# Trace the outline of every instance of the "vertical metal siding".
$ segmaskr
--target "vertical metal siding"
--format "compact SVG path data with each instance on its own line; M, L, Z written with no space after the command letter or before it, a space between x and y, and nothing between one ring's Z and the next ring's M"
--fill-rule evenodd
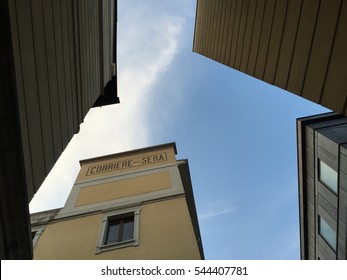
M305 0L303 3L297 36L289 76L287 89L301 96L306 71L308 65L309 55L311 51L313 37L316 24L317 20L320 1L314 0Z
M242 2L242 11L240 24L239 29L239 33L238 31L239 37L237 41L236 52L235 63L234 67L239 69L241 64L241 60L243 49L245 36L246 24L248 20L248 16L249 10L250 0L246 0Z
M79 125L100 94L112 75L113 31L114 1L110 0L103 1L101 6L98 1L90 0L15 0L10 2L11 28L14 53L18 97L25 165L29 199L31 199L58 158L73 136L79 129ZM105 30L101 35L100 29Z
M336 32L334 35L334 43L332 47L332 51L330 55L329 64L327 71L326 78L321 98L322 104L330 108L337 108L337 111L347 114L346 102L347 88L347 59L346 55L347 45L347 5L346 1L342 1L342 6L340 12L339 19L337 23Z
M24 106L20 110L26 111L26 118L28 127L27 131L29 140L29 147L25 147L25 149L30 149L31 163L32 174L33 185L34 187L41 184L45 174L45 163L44 152L41 117L40 114L40 105L39 101L36 68L35 52L33 39L32 12L30 2L26 1L16 1L18 34L19 38L19 46L20 60L22 71L22 86L23 91L17 93L24 96Z
M274 0L267 0L265 6L263 21L261 31L260 40L259 44L257 57L255 71L255 77L262 79L264 75L267 56L268 55L270 39L272 34L273 28L274 10L275 12L276 1Z
M258 1L256 0L250 0L249 6L248 9L247 20L245 30L244 40L242 49L241 62L239 67L240 71L245 72L247 71L248 61L250 52L251 44L251 40L253 32L255 19L255 15Z
M61 153L63 147L61 133L61 129L59 103L58 89L57 70L57 61L55 47L54 30L53 15L52 0L42 0L43 10L43 16L45 35L46 56L47 60L46 70L48 78L48 83L49 89L46 94L50 96L50 101L49 108L51 112L51 128L54 146L54 158L58 158Z
M236 3L235 19L233 27L233 34L231 44L230 54L228 62L228 65L231 65L231 67L234 67L236 53L237 43L239 35L240 23L241 19L242 5L243 0L237 0Z
M247 66L247 72L245 72L253 76L255 70L259 44L261 32L261 29L265 7L265 0L259 0L257 4L257 5L254 22L254 26L252 35L251 40L251 45Z
M287 9L282 38L280 45L280 51L277 65L274 84L280 87L286 89L288 81L288 77L290 70L293 53L294 50L300 16L301 12L302 2L301 0L289 0Z
M330 53L333 47L334 37L340 6L340 0L330 0L328 1L321 1L318 17L309 60L303 87L302 96L317 103L320 103L322 91L330 58Z
M275 6L274 17L272 27L272 31L270 36L269 47L267 51L265 62L265 67L263 80L273 85L276 72L277 64L280 51L280 46L282 38L283 30L285 21L285 17L287 9L287 1L276 1Z
M15 72L17 93L18 107L19 117L20 121L21 137L21 141L23 145L27 149L23 149L24 167L25 165L28 196L31 197L34 195L33 174L31 163L31 152L29 139L28 125L27 112L25 103L24 90L23 76L21 62L21 56L19 52L17 53L19 54L14 56ZM17 21L17 14L16 5L15 1L9 1L9 9L11 28L12 42L14 50L19 50L20 48L19 33Z
M282 88L341 113L347 113L347 82L347 55L345 51L347 47L346 23L347 11L346 2L341 0L289 0L285 1L277 0L198 0L197 7L193 51Z
M48 93L49 91L47 67L47 62L45 38L44 25L44 20L42 4L42 0L35 0L31 1L32 7L33 38L36 64L37 81L37 92L39 96L39 111L41 116L41 120L43 143L43 150L45 161L45 170L49 170L53 167L54 159L54 144L53 135L51 127L52 117L50 107L50 97Z

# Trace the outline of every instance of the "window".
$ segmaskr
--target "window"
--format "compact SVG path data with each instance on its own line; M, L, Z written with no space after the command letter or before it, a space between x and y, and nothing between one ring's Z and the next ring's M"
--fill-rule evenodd
M108 224L106 230L106 234L104 242L104 245L109 244L131 240L133 239L134 225L134 216L132 215L128 217L117 218L113 218L108 221Z
M102 253L100 252L111 250L128 246L137 246L139 237L139 218L140 208L132 208L125 210L112 212L103 214L102 222L101 227L96 253Z
M334 192L337 193L338 187L338 176L336 171L332 169L332 168L322 161L320 159L319 164L319 180L330 189Z
M336 249L336 233L324 219L320 216L318 216L319 220L319 233L322 237L330 246L335 252Z

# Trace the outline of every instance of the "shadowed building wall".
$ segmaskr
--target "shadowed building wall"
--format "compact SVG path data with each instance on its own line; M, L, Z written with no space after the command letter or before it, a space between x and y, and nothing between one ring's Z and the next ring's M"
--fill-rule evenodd
M347 32L347 2L342 0L288 0L284 1L274 0L198 0L197 3L193 51L264 81L291 92L335 111L346 115L347 77Z
M32 257L28 204L75 133L79 132L79 126L91 107L118 103L116 80L116 54L115 50L116 24L116 3L112 0L95 1L91 0L15 0L0 2L1 46L0 88L2 99L0 103L1 121L1 147L0 216L0 259L27 259Z
M347 239L347 130L347 119L344 115L333 113L305 117L297 120L298 162L299 190L300 230L301 252L301 259L347 259L346 249Z

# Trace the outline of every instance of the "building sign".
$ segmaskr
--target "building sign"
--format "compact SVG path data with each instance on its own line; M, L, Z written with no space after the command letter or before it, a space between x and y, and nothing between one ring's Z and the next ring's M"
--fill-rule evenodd
M131 159L127 159L119 161L112 162L105 164L90 166L87 171L86 176L90 176L109 172L121 170L129 168L141 166L146 165L167 161L167 156L166 151L162 153L155 154L144 156L136 157Z

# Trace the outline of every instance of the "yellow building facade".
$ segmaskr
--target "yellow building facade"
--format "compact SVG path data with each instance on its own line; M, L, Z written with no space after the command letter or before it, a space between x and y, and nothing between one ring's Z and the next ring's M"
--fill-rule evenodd
M174 143L162 145L80 161L81 169L75 183L64 207L47 211L32 214L31 219L33 235L34 259L190 259L203 259L204 257L198 222L189 171L188 160L176 160L176 147Z

